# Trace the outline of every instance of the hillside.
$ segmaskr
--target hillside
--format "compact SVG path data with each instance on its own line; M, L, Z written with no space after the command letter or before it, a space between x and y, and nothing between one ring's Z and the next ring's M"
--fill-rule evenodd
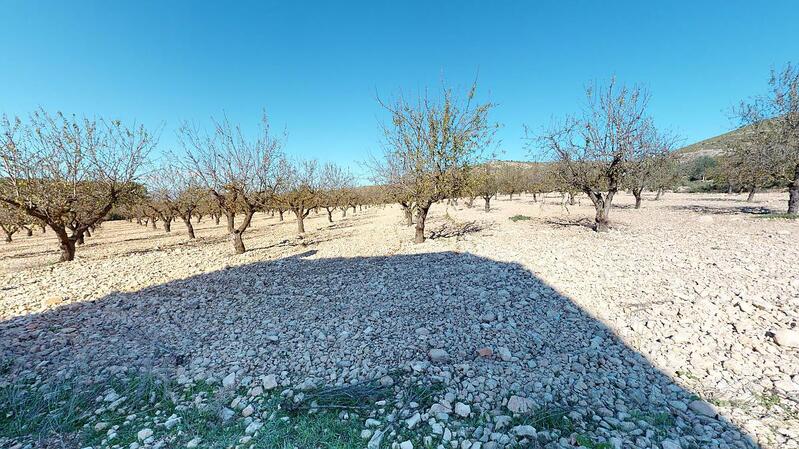
M675 153L681 157L689 160L704 156L709 156L714 157L719 155L729 148L737 141L741 140L748 131L750 127L747 126L716 136L697 142L679 149Z

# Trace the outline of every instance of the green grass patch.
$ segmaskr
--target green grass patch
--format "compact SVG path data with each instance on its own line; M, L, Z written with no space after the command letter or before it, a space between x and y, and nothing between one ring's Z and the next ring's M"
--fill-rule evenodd
M516 215L509 218L512 222L525 221L531 220L531 218L530 216L520 215Z
M585 447L591 449L613 449L613 447L610 443L604 442L597 442L593 441L590 437L583 435L577 435L575 438L576 443L580 446Z
M574 431L574 424L568 416L568 410L560 408L548 407L543 407L533 411L520 415L512 419L511 426L526 425L530 425L539 430L559 430L563 434L567 434Z

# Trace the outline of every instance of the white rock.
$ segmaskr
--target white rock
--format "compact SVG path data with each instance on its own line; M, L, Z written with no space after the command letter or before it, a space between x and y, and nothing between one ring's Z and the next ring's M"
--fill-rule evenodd
M530 399L517 396L514 395L509 398L507 405L508 410L514 413L525 413L534 409L535 405L534 401Z
M710 417L715 417L718 413L713 405L709 404L709 403L702 400L694 400L689 404L689 408L696 413L702 415Z
M236 375L233 371L226 376L222 379L222 384L224 388L230 388L234 386L236 382Z
M454 413L459 416L464 418L469 416L471 414L471 410L469 405L459 402L458 401L455 405L454 409Z
M774 339L777 344L783 347L792 348L799 348L799 331L786 329L782 329L774 332Z
M153 435L153 431L152 430L148 428L141 429L143 430L138 431L137 436L138 440L143 441Z
M412 429L421 421L421 417L420 413L417 412L405 421L408 428L408 429Z
M429 352L429 357L433 363L445 362L449 360L449 354L445 350L441 349L431 349Z
M262 383L263 389L268 391L273 389L277 387L278 385L276 377L273 373L268 375L262 377Z
M198 447L202 440L200 437L196 437L187 442L186 447L190 449Z
M522 437L528 437L535 438L537 435L536 429L532 426L528 425L520 425L513 428L512 430L515 435Z
M407 440L400 443L400 449L413 449L414 446L413 445L411 441Z
M261 428L263 427L263 424L259 421L253 421L247 426L245 430L245 434L250 435L254 434L256 432Z
M383 436L384 432L380 430L376 430L370 439L367 444L367 449L379 449Z

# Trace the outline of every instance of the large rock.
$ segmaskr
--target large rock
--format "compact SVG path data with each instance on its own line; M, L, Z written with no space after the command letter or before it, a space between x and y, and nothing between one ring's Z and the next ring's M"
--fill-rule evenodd
M507 405L508 410L514 413L525 413L530 411L535 408L535 404L533 400L514 395L509 398Z
M774 337L775 342L780 346L790 348L799 348L799 331L786 329L782 329L775 332Z
M441 349L431 349L429 352L429 357L432 362L437 363L441 363L449 361L449 354L445 350Z

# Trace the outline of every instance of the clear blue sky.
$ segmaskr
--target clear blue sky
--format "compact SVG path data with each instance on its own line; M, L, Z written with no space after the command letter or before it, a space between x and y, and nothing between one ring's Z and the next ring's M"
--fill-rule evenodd
M7 0L2 3L0 75L0 113L25 114L39 106L54 111L136 120L152 126L164 125L161 143L164 149L176 144L174 130L183 119L202 124L224 110L232 120L255 127L262 107L267 109L275 125L289 129L288 153L353 165L379 146L378 121L383 115L374 97L438 86L443 77L451 85L466 86L479 70L481 97L499 103L494 118L505 125L500 134L505 159L524 159L523 124L540 127L556 116L575 110L581 104L583 85L592 80L606 80L613 74L623 81L644 83L654 94L650 109L660 125L678 132L687 144L722 132L732 127L726 112L737 100L764 90L770 67L799 61L799 1L711 1L613 2L607 1L511 2L467 1L453 2L404 1L334 2L220 2L135 1L59 2Z

